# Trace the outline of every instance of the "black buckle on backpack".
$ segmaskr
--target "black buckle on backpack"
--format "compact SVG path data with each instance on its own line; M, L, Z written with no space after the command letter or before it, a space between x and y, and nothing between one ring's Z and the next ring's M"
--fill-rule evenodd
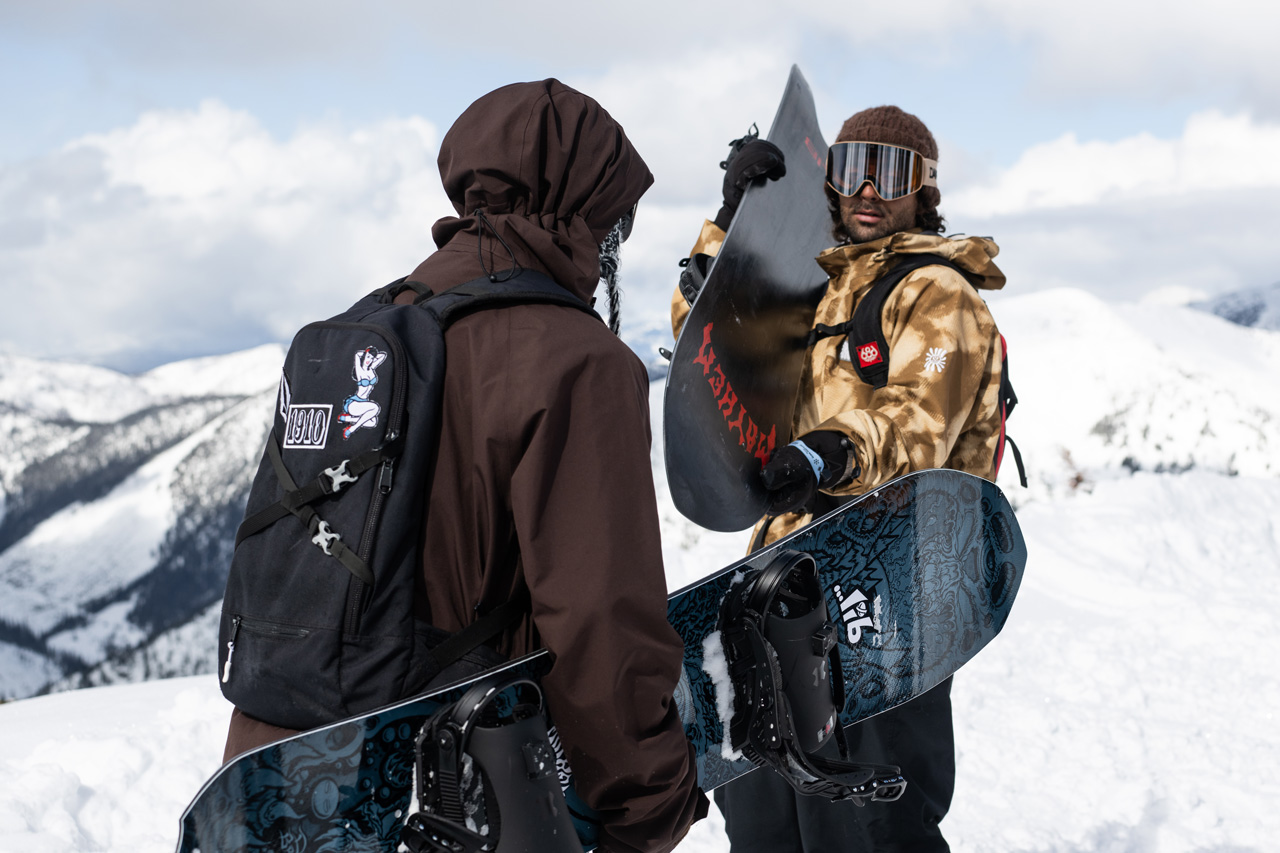
M719 624L733 687L733 713L730 723L730 744L755 764L778 772L798 793L863 804L868 801L898 800L907 785L897 766L850 763L847 744L838 714L846 699L835 626L830 620L813 557L798 551L783 551L770 563L728 594L721 608Z

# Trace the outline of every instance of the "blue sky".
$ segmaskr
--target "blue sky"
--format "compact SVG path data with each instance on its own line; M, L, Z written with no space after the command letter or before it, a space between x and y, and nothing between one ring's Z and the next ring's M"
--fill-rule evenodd
M176 357L223 352L289 336L298 325L411 268L430 248L429 223L449 211L434 175L435 143L472 99L510 81L556 76L598 98L626 127L657 176L623 259L629 329L660 326L675 264L716 204L724 145L755 120L766 130L790 63L798 63L812 83L826 132L864 106L894 102L923 117L940 141L944 213L954 230L995 235L1010 282L1007 296L1053 286L1079 287L1111 298L1179 300L1280 281L1280 254L1272 246L1280 199L1280 63L1271 58L1280 13L1260 3L1132 3L1080 0L1070 5L1001 0L875 5L817 0L791 12L754 0L719 6L659 1L631 9L581 2L550 4L311 3L234 0L203 6L143 0L51 0L41 5L0 0L0 134L0 286L30 321L0 331L0 350L139 370Z

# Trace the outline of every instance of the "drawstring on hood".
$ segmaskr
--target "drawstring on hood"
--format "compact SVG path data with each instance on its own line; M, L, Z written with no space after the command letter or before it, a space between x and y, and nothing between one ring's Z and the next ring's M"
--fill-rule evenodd
M505 282L517 276L523 270L510 247L502 237L496 233L488 222L483 211L477 211L478 226L477 243L477 257L482 269L492 282ZM486 226L507 251L511 258L512 265L501 278L494 272L490 272L485 263L483 251L483 237Z

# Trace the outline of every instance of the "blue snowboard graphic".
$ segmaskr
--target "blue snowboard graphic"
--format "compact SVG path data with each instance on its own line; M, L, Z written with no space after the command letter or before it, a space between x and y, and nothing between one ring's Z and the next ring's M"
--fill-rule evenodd
M847 699L840 721L848 726L903 703L945 680L997 635L1008 617L1026 564L1026 548L1011 507L995 484L957 471L931 470L902 477L839 509L786 538L669 597L669 619L685 641L685 662L676 697L687 733L697 755L700 785L709 791L755 768L728 751L725 736L730 699L717 682L719 643L715 628L721 600L743 574L765 566L783 549L809 552L817 563L831 622L838 628ZM274 743L231 760L206 783L183 815L177 851L288 851L294 853L329 851L395 851L410 806L415 738L426 717L443 704L460 697L464 684ZM568 798L585 850L594 847L595 824L570 787ZM504 670L536 676L548 665L547 654L540 652L505 666Z

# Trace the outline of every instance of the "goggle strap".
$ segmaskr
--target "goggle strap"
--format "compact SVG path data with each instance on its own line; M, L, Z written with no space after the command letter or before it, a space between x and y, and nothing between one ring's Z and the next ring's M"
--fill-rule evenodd
M925 186L937 187L937 161L932 159L924 158L921 154L924 165L924 169L922 185Z

